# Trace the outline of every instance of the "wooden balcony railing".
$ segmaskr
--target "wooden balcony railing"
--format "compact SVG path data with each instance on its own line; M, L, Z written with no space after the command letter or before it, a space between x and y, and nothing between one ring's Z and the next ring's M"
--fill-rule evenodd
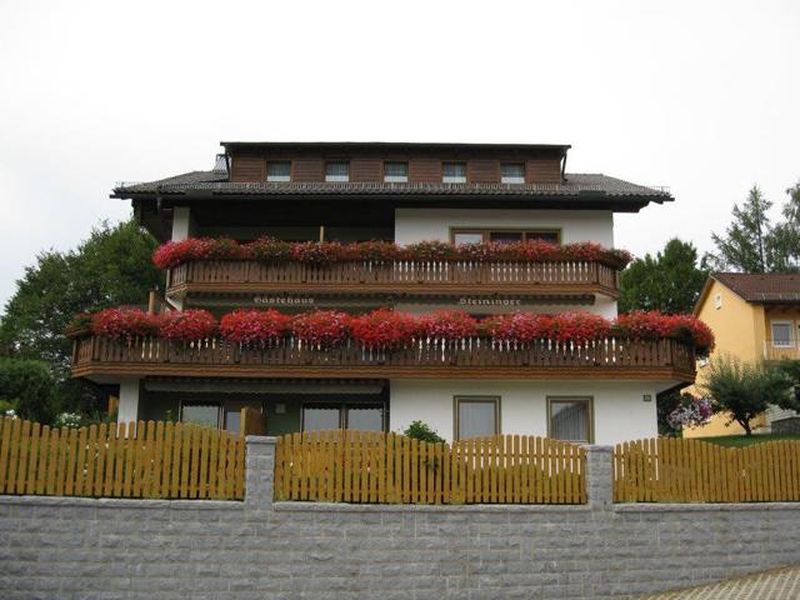
M543 293L582 294L595 293L618 297L617 269L598 261L578 260L527 263L522 262L424 261L368 261L336 263L322 266L290 262L279 264L265 264L254 261L220 261L191 261L170 269L168 295L194 292L229 293L291 292L400 293L435 294L449 293L464 294L483 292L529 294Z
M783 342L776 343L772 340L765 340L764 345L764 359L769 361L792 360L796 360L800 359L800 343L793 341L787 343Z
M159 375L221 377L312 377L339 378L366 377L403 378L562 378L567 377L660 379L690 382L694 381L695 357L692 346L675 340L641 341L613 338L579 344L543 340L524 345L489 341L484 338L468 338L457 341L418 339L409 347L389 352L367 349L352 341L334 348L318 349L291 338L266 347L246 347L215 338L189 343L149 337L120 341L94 336L74 340L73 376L128 375Z

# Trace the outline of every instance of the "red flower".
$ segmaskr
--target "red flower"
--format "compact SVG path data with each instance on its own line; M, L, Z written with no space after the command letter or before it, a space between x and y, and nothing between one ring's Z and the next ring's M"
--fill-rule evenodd
M295 316L290 323L290 328L295 337L302 341L315 346L329 347L342 343L347 339L349 332L350 316L344 312L332 311L316 311Z
M430 314L424 315L419 319L421 332L428 337L448 339L453 340L476 336L478 332L477 321L464 311L452 310L441 310Z
M278 340L286 334L290 317L281 313L274 309L265 310L239 309L222 317L220 324L220 331L222 336L229 341L237 343L248 344L256 342L269 342Z
M135 337L140 337L158 334L159 320L157 316L136 308L119 307L121 308L109 308L96 313L92 319L92 332L96 335L117 339L125 339L130 340Z
M515 313L511 314L492 316L485 319L482 323L483 328L489 336L498 340L526 343L537 339L546 338L550 330L551 316L529 313Z
M589 341L602 339L608 337L611 332L611 322L601 316L584 312L566 313L554 315L550 318L548 330L548 338L564 342L570 341L579 343Z
M205 310L195 310L191 309L180 312L176 311L163 314L159 319L160 323L159 332L160 336L170 339L185 341L196 341L214 336L217 331L217 321L211 313Z
M390 349L407 346L420 331L420 321L413 315L396 312L390 309L382 308L367 314L352 318L350 323L351 335L357 341L370 348Z
M452 244L446 242L434 240L435 241L424 241L411 244L405 247L402 252L403 258L407 260L447 260L456 256L456 247Z
M291 259L292 253L292 243L268 237L263 237L247 245L247 251L256 261L267 263L283 262Z
M337 242L300 242L292 245L291 254L292 258L297 261L302 263L323 265L340 260L345 257L345 247L341 244Z

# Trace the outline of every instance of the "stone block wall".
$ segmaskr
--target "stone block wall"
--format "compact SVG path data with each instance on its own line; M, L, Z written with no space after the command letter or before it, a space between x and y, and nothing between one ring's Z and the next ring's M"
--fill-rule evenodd
M248 438L246 501L242 502L166 501L0 496L0 598L233 600L260 599L510 599L621 598L702 583L800 561L800 505L779 503L742 505L612 505L611 500L611 456L608 448L590 448L587 469L590 503L584 506L391 506L272 502L273 439Z

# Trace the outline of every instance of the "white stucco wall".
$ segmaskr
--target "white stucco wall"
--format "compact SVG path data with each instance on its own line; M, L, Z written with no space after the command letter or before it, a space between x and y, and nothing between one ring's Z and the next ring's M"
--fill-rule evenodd
M120 423L126 423L138 421L138 416L140 389L140 379L135 378L133 379L125 379L120 382L120 387L118 413L117 420Z
M608 247L613 247L613 212L605 210L585 211L550 210L521 210L517 209L499 210L473 209L395 209L395 241L402 245L428 240L450 241L450 229L455 227L560 229L562 233L562 244L584 241L593 241Z
M422 420L435 429L450 442L453 438L454 418L454 395L471 395L500 396L501 433L547 436L547 410L546 397L551 396L592 396L593 402L595 444L613 444L623 441L657 436L656 390L665 387L656 382L630 381L510 381L458 380L392 380L390 386L390 430L403 431L413 420ZM642 399L648 393L652 399L647 403Z
M192 217L191 212L189 207L183 207L179 206L173 208L172 241L180 241L192 236L196 230L196 226Z

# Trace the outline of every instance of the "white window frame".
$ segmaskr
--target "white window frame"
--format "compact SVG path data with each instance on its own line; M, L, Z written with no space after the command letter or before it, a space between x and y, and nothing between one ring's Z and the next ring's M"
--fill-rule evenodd
M338 160L334 160L330 161L327 161L325 165L325 182L349 182L350 169L350 165L348 161ZM346 173L343 175L339 175L329 174L328 167L334 164L342 164L346 166Z
M291 161L272 161L267 163L267 182L291 182ZM287 165L289 169L287 175L270 175L270 167L274 165Z
M794 322L790 320L772 320L770 323L770 331L772 346L776 348L791 348L795 346L794 326ZM774 332L775 325L784 325L788 327L789 337L788 343L777 343Z
M408 183L408 162L402 161L386 161L384 164L384 175L383 179L385 183ZM387 174L387 167L390 165L400 165L405 167L405 175L393 175Z
M518 162L505 162L501 164L501 183L504 184L517 185L525 183L525 164ZM513 176L504 174L503 171L505 167L516 166L522 168L522 174Z
M458 184L462 184L467 182L467 163L463 161L447 161L442 164L442 183ZM462 165L464 168L464 172L463 176L457 175L445 175L445 167L448 165Z

